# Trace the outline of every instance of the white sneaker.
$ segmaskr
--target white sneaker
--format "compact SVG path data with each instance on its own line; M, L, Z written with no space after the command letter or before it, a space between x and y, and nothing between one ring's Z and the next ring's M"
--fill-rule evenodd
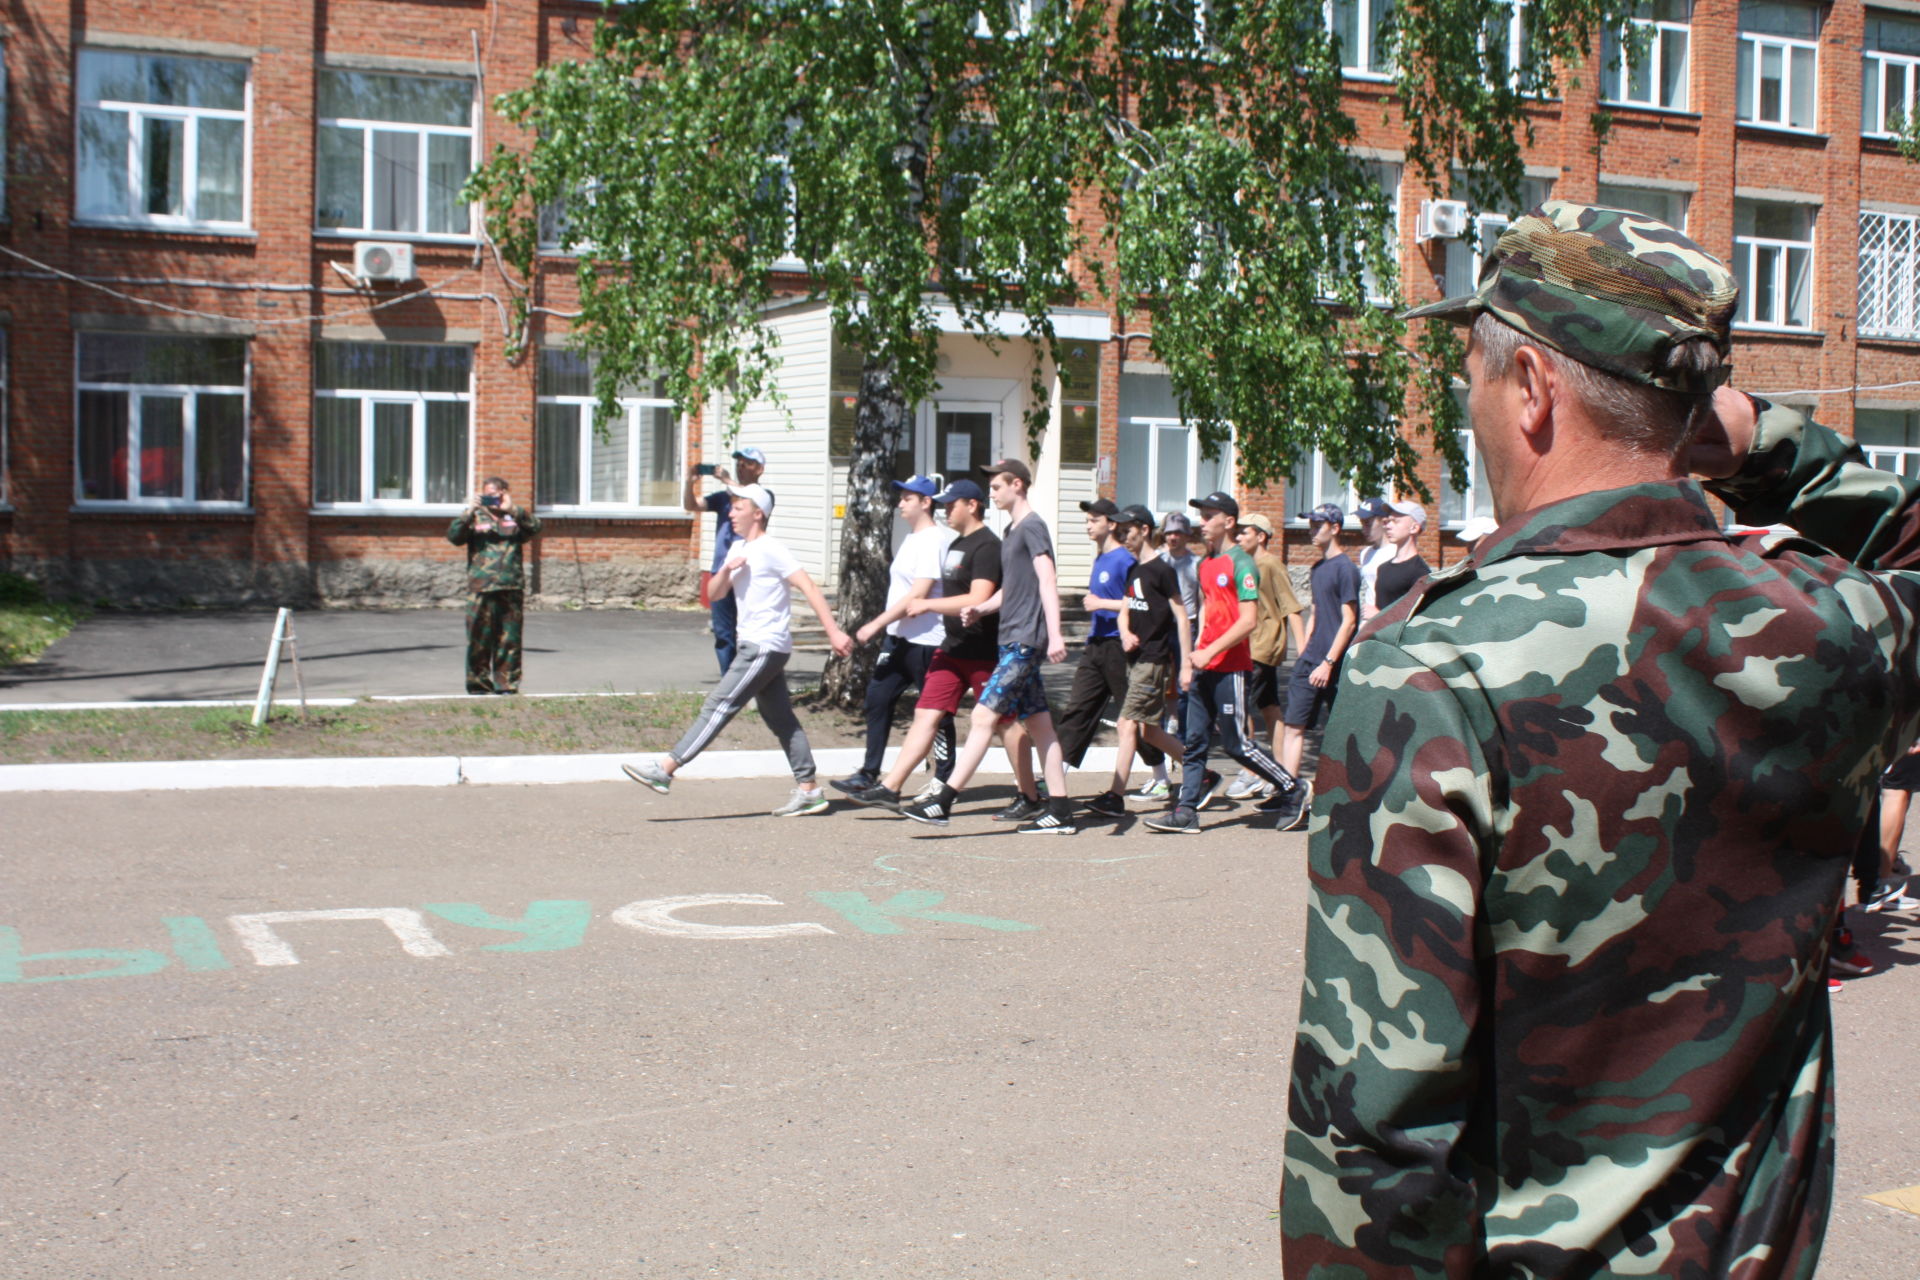
M772 811L772 816L801 816L827 812L830 806L824 791L818 788L808 789L796 787L786 803Z
M1242 769L1227 788L1226 794L1228 798L1241 799L1249 797L1257 791L1262 781L1250 769Z

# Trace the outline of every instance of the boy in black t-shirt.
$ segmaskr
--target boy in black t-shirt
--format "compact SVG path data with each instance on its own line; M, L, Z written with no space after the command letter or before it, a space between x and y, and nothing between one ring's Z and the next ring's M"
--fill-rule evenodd
M1145 507L1133 504L1114 517L1121 526L1118 536L1138 562L1128 571L1124 592L1124 608L1119 611L1120 642L1129 662L1127 688L1116 724L1117 744L1113 777L1109 790L1088 800L1089 811L1108 816L1124 815L1126 788L1137 743L1144 739L1176 759L1182 751L1180 742L1161 727L1169 687L1177 673L1178 687L1184 690L1192 680L1191 655L1192 631L1183 602L1178 573L1164 556L1152 554L1148 541L1154 528L1153 516Z

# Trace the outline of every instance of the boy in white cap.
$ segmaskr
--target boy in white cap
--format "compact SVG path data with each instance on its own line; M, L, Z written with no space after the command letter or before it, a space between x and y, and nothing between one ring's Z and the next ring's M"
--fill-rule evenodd
M1395 501L1388 504L1391 512L1381 522L1385 544L1392 552L1391 557L1377 566L1374 581L1374 613L1385 611L1431 571L1418 550L1417 539L1426 521L1426 510L1421 504L1410 501Z
M823 813L829 806L825 793L816 785L816 768L809 742L793 711L785 670L792 648L790 589L799 589L822 624L835 654L850 654L853 642L837 623L817 585L783 544L767 534L767 519L773 507L773 497L759 485L729 486L732 501L729 519L737 540L712 579L711 591L730 593L739 610L738 653L682 738L662 759L621 766L626 775L664 795L678 769L696 757L752 699L769 729L782 741L796 784L789 801L773 811L775 817Z
M711 472L724 487L702 497L697 495L697 469L691 469L687 472L682 505L690 513L713 512L716 516L714 551L710 567L713 574L717 574L737 540L730 518L733 485L756 486L768 462L764 453L759 447L743 446L732 451L732 459L737 465L737 476L724 467L714 467ZM719 669L724 676L737 652L737 612L733 596L710 580L708 586L710 622ZM770 516L773 493L767 489Z

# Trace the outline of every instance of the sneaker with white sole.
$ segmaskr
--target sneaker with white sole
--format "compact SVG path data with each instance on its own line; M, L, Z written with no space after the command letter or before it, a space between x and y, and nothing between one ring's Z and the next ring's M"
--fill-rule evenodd
M898 792L891 789L879 782L874 785L862 791L849 794L849 799L859 805L897 812L903 801Z
M808 789L796 787L786 803L772 811L772 815L782 817L812 815L827 812L831 805L824 792L817 788Z
M1046 806L1044 801L1027 797L1023 794L1017 793L1014 799L1001 809L992 815L992 821L1004 823L1022 823L1045 811Z
M630 778L662 794L669 793L672 777L654 762L650 760L636 765L623 763L620 769Z
M1170 797L1170 785L1165 779L1151 779L1135 792L1131 793L1130 799L1145 802L1164 802Z
M1916 899L1905 892L1901 882L1882 882L1863 905L1864 911L1876 913L1896 913L1908 911L1920 905L1920 899Z
M1216 799L1220 798L1225 782L1220 774L1212 770L1206 770L1203 775L1203 784L1194 808L1196 812L1203 810Z
M901 815L922 824L940 826L949 825L952 804L958 793L945 784L936 784L938 789L931 794L900 807L898 811Z
M1295 780L1295 785L1289 790L1278 792L1259 806L1261 811L1275 813L1277 818L1275 829L1282 832L1296 829L1304 825L1310 816L1313 794L1313 787L1310 781L1304 778Z
M1021 834L1073 835L1078 833L1078 828L1073 815L1071 801L1065 798L1058 798L1049 802L1045 809L1021 824L1017 829Z
M1249 769L1243 768L1230 783L1225 794L1229 799L1243 799L1255 796L1263 785L1263 781Z

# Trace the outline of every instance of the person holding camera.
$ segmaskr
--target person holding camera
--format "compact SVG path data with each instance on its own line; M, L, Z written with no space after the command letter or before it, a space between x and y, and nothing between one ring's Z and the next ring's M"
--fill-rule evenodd
M748 445L734 450L731 457L737 465L737 477L722 466L699 464L689 470L684 486L683 508L691 513L713 512L716 517L714 550L710 566L711 575L717 576L739 539L731 523L732 488L757 486L767 461L763 450ZM710 578L708 591L711 628L717 661L724 677L738 651L738 609L734 596L724 589L714 589ZM713 476L723 487L701 498L698 494L698 477ZM769 515L773 493L768 489Z
M506 480L496 476L484 481L481 491L449 526L448 541L467 550L468 577L466 689L469 694L516 694L521 675L524 598L523 546L542 531L539 518L523 506L515 506Z

